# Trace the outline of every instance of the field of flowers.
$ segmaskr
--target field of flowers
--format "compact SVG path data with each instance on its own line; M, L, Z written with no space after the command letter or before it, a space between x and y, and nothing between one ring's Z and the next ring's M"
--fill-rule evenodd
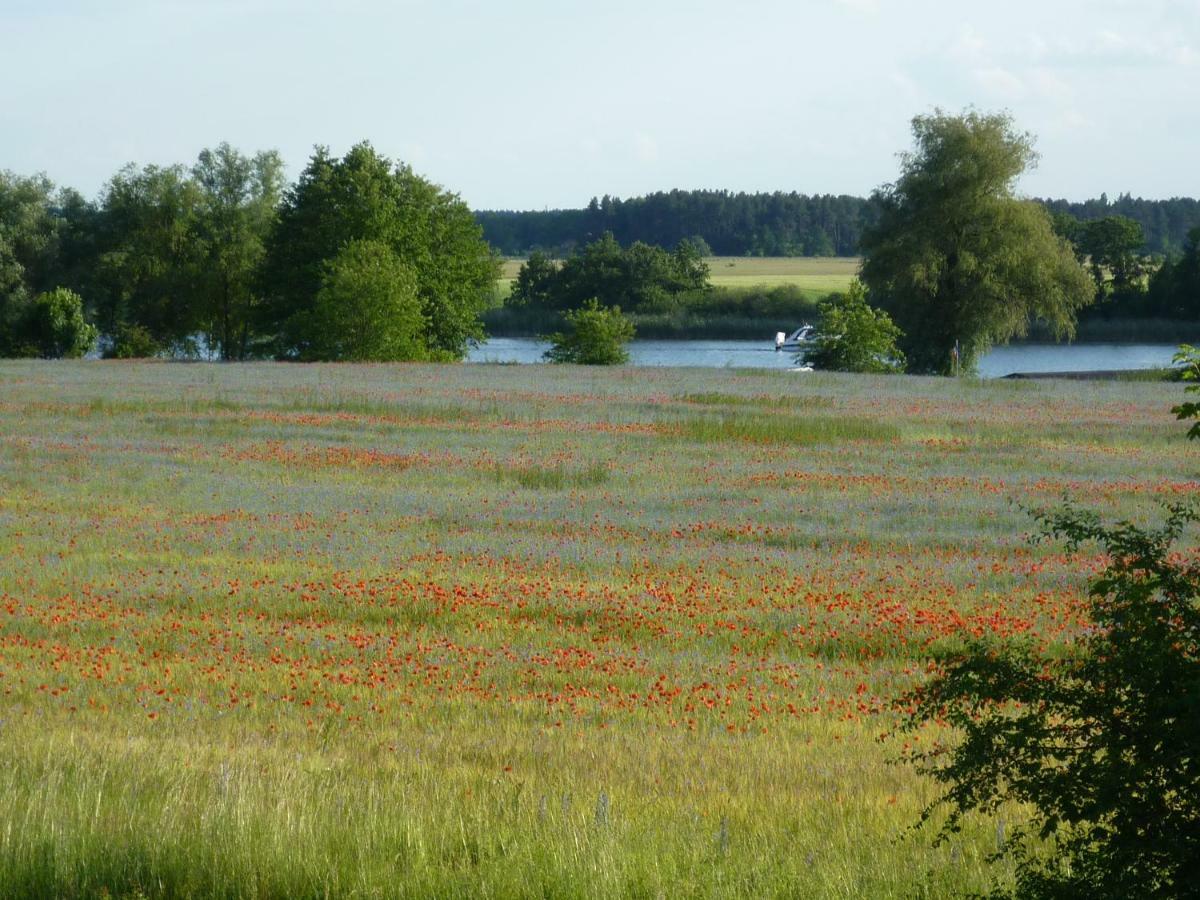
M909 830L932 789L902 765L891 700L927 672L930 653L974 635L1027 635L1052 648L1079 633L1077 606L1096 558L1029 541L1031 508L1071 499L1112 516L1153 519L1161 502L1195 497L1197 456L1168 410L1181 394L1172 384L985 382L684 369L584 371L568 367L217 365L89 362L0 365L0 896L953 896L1006 876L985 861L1003 839L1003 823L981 821L945 846Z

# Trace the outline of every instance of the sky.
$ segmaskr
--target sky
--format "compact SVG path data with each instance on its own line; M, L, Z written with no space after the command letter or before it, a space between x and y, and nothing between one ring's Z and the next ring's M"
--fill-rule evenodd
M1143 197L1200 196L1200 0L608 0L602 3L561 0L395 0L0 0L0 169L45 174L92 197L122 164L191 164L200 150L227 141L245 152L277 148L295 177L318 143L340 154L363 139L481 209L536 209L584 206L593 195L634 196L658 190L703 188L864 195L897 175L897 154L911 146L910 119L934 109L1010 111L1018 127L1035 135L1041 162L1020 183L1024 194L1079 199L1128 192Z

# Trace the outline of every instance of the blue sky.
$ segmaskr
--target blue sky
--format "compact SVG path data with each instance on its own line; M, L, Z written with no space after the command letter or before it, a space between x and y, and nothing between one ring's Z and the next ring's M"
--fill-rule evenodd
M200 149L227 140L246 151L276 147L295 176L317 142L341 152L362 138L459 194L478 209L581 206L593 195L629 196L672 187L863 194L896 175L896 153L909 146L909 119L934 107L1011 110L1019 126L1036 134L1042 163L1021 184L1027 193L1078 199L1126 191L1149 198L1200 194L1200 0L813 0L652 0L479 2L407 0L209 0L0 0L0 167L26 174L41 171L92 196L122 163L191 163Z

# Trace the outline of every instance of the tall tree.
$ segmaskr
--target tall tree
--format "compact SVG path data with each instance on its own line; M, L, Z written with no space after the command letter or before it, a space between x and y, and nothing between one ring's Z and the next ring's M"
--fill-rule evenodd
M939 112L913 119L915 150L903 155L899 180L874 192L880 211L879 223L864 233L862 277L871 294L905 332L902 347L911 371L947 373L952 369L952 351L959 346L961 363L969 369L992 344L1026 334L1031 317L1044 321L1059 337L1073 334L1077 311L1092 300L1096 288L1065 239L1055 235L1049 215L1038 204L1016 198L1015 181L1035 160L1031 136L1016 131L1008 115L970 112L955 117Z
M283 163L277 151L263 151L249 158L224 142L214 149L203 150L191 172L199 191L195 228L198 246L202 247L203 262L197 274L201 312L209 347L218 351L223 359L243 359L252 353L254 308L258 300L256 274L265 253L265 242L273 225L284 185Z
M1080 223L1075 240L1080 253L1088 259L1091 271L1100 293L1128 291L1139 283L1145 271L1142 251L1145 241L1142 225L1126 216L1115 215Z
M62 284L60 259L66 222L59 212L61 204L77 196L68 191L56 192L53 184L44 176L22 177L6 171L0 171L0 355L35 355L42 352L37 341L30 342L28 328L38 319L40 307L35 309L35 297Z
M425 321L413 271L402 263L388 245L380 241L356 240L348 243L333 260L327 262L312 314L311 340L307 349L307 358L332 361L398 361L426 359Z
M423 339L427 356L456 359L464 354L470 341L484 337L479 314L491 304L500 263L484 240L469 208L456 196L414 174L408 166L394 163L364 142L353 147L341 160L334 159L325 148L318 148L295 186L286 193L263 266L264 322L280 336L278 351L283 356L305 356L313 338L310 318L327 265L352 240L383 242L415 276L425 324Z
M206 256L196 232L201 202L200 189L182 166L139 168L130 164L117 173L106 186L101 202L98 263L92 287L100 328L112 338L133 325L148 332L159 345L184 344L204 326L198 298L202 290L199 277Z

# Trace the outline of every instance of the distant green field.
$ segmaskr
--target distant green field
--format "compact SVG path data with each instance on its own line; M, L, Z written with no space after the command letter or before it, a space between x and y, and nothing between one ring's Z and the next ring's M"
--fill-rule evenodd
M723 287L749 287L757 285L775 286L785 284L794 284L802 288L823 293L845 289L857 272L860 262L857 257L835 258L791 257L771 258L738 257L713 257L708 259L712 285ZM506 296L524 261L520 259L506 259L503 265L500 281L500 289Z
M730 287L746 287L763 284L771 285L794 284L803 288L825 291L843 290L856 275L861 261L856 257L833 258L788 257L783 258L715 257L708 260L711 272L711 281L715 286Z

